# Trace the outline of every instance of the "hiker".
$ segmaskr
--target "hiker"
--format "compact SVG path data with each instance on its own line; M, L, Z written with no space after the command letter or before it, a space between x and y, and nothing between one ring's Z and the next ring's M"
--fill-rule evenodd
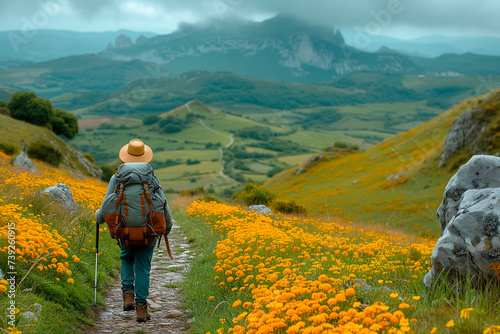
M172 227L172 216L164 195L158 180L149 164L153 156L151 148L138 139L134 139L120 149L119 156L121 162L117 169L117 173L111 177L105 198L100 208L95 214L97 224L107 223L112 237L117 239L121 250L120 256L121 262L121 279L124 303L124 311L137 309L137 322L144 322L150 320L146 299L149 295L151 262L155 245L158 237L161 238L162 232L156 233L157 227L151 228L154 223L150 217L162 218L163 224L163 229L168 250L170 254L167 237ZM130 192L125 196L128 187L132 188L134 185L138 196L133 197ZM132 218L140 222L138 227L132 227ZM156 212L158 207L157 202L152 202L160 200L161 214ZM116 223L111 227L110 222ZM133 181L140 178L139 182ZM126 178L125 182L121 178ZM138 233L134 232L139 229Z

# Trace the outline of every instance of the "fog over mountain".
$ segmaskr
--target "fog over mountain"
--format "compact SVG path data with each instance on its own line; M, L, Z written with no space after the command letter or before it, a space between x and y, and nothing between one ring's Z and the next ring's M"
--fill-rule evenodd
M438 1L424 0L419 1L403 0L359 0L350 2L339 0L316 0L312 1L294 0L182 0L144 0L140 1L102 0L75 1L63 0L46 0L35 3L29 0L0 1L0 31L11 30L22 30L26 22L30 22L38 29L58 29L82 31L112 31L123 29L142 31L150 31L160 34L173 32L181 22L195 23L209 19L237 15L253 20L260 21L278 14L293 15L303 20L329 27L333 26L344 31L367 30L377 35L385 35L398 38L408 39L437 34L456 36L473 36L477 35L500 36L500 22L497 18L500 8L500 2L493 0L442 0ZM49 13L44 18L43 12Z

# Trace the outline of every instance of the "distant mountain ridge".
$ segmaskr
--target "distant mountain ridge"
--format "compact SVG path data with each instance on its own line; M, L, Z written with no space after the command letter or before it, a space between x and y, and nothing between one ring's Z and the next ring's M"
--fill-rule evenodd
M165 64L172 70L180 74L192 70L219 71L229 71L237 74L258 77L270 80L305 81L323 81L349 73L355 72L416 73L423 72L405 55L395 53L375 54L357 50L345 44L344 38L340 32L309 24L287 16L278 16L262 22L256 22L241 20L213 21L205 25L184 25L177 31L171 34L153 37L130 46L104 50L98 55L118 60L129 60L136 59Z
M432 35L406 40L380 35L373 36L368 34L369 40L358 31L345 30L347 31L342 31L347 44L362 50L369 52L373 52L385 47L404 54L413 55L418 55L424 57L438 57L444 54L451 53L459 54L470 53L481 55L500 56L500 38L489 36L465 36L455 37L439 35Z
M92 53L96 53L104 50L109 42L124 34L134 39L140 36L151 37L156 34L149 32L138 32L127 30L121 30L113 32L81 32L61 30L37 30L36 34L31 32L28 36L25 32L18 30L11 31L0 31L0 60L10 60L40 62L75 55Z

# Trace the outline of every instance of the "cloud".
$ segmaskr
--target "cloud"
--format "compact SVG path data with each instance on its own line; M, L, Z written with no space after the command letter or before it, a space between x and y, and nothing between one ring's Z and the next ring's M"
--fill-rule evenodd
M500 1L494 0L370 0L347 1L343 0L196 0L46 0L35 1L39 5L33 5L33 0L0 1L0 30L21 29L23 17L31 19L41 8L41 4L56 2L62 3L65 10L52 17L45 28L95 31L125 29L146 30L162 33L169 33L183 21L193 22L233 15L237 15L252 19L263 19L279 13L291 14L304 20L326 26L339 28L344 31L362 28L379 23L380 33L394 35L407 33L412 31L415 35L440 33L462 35L469 34L483 34L500 36L500 20L496 19L500 11Z

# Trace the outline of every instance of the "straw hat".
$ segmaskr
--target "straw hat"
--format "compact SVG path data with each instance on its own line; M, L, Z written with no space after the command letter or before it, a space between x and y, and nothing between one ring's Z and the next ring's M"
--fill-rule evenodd
M144 144L141 140L137 139L133 139L126 145L121 148L119 155L120 160L125 163L136 162L142 162L149 163L153 157L153 153L150 147Z

